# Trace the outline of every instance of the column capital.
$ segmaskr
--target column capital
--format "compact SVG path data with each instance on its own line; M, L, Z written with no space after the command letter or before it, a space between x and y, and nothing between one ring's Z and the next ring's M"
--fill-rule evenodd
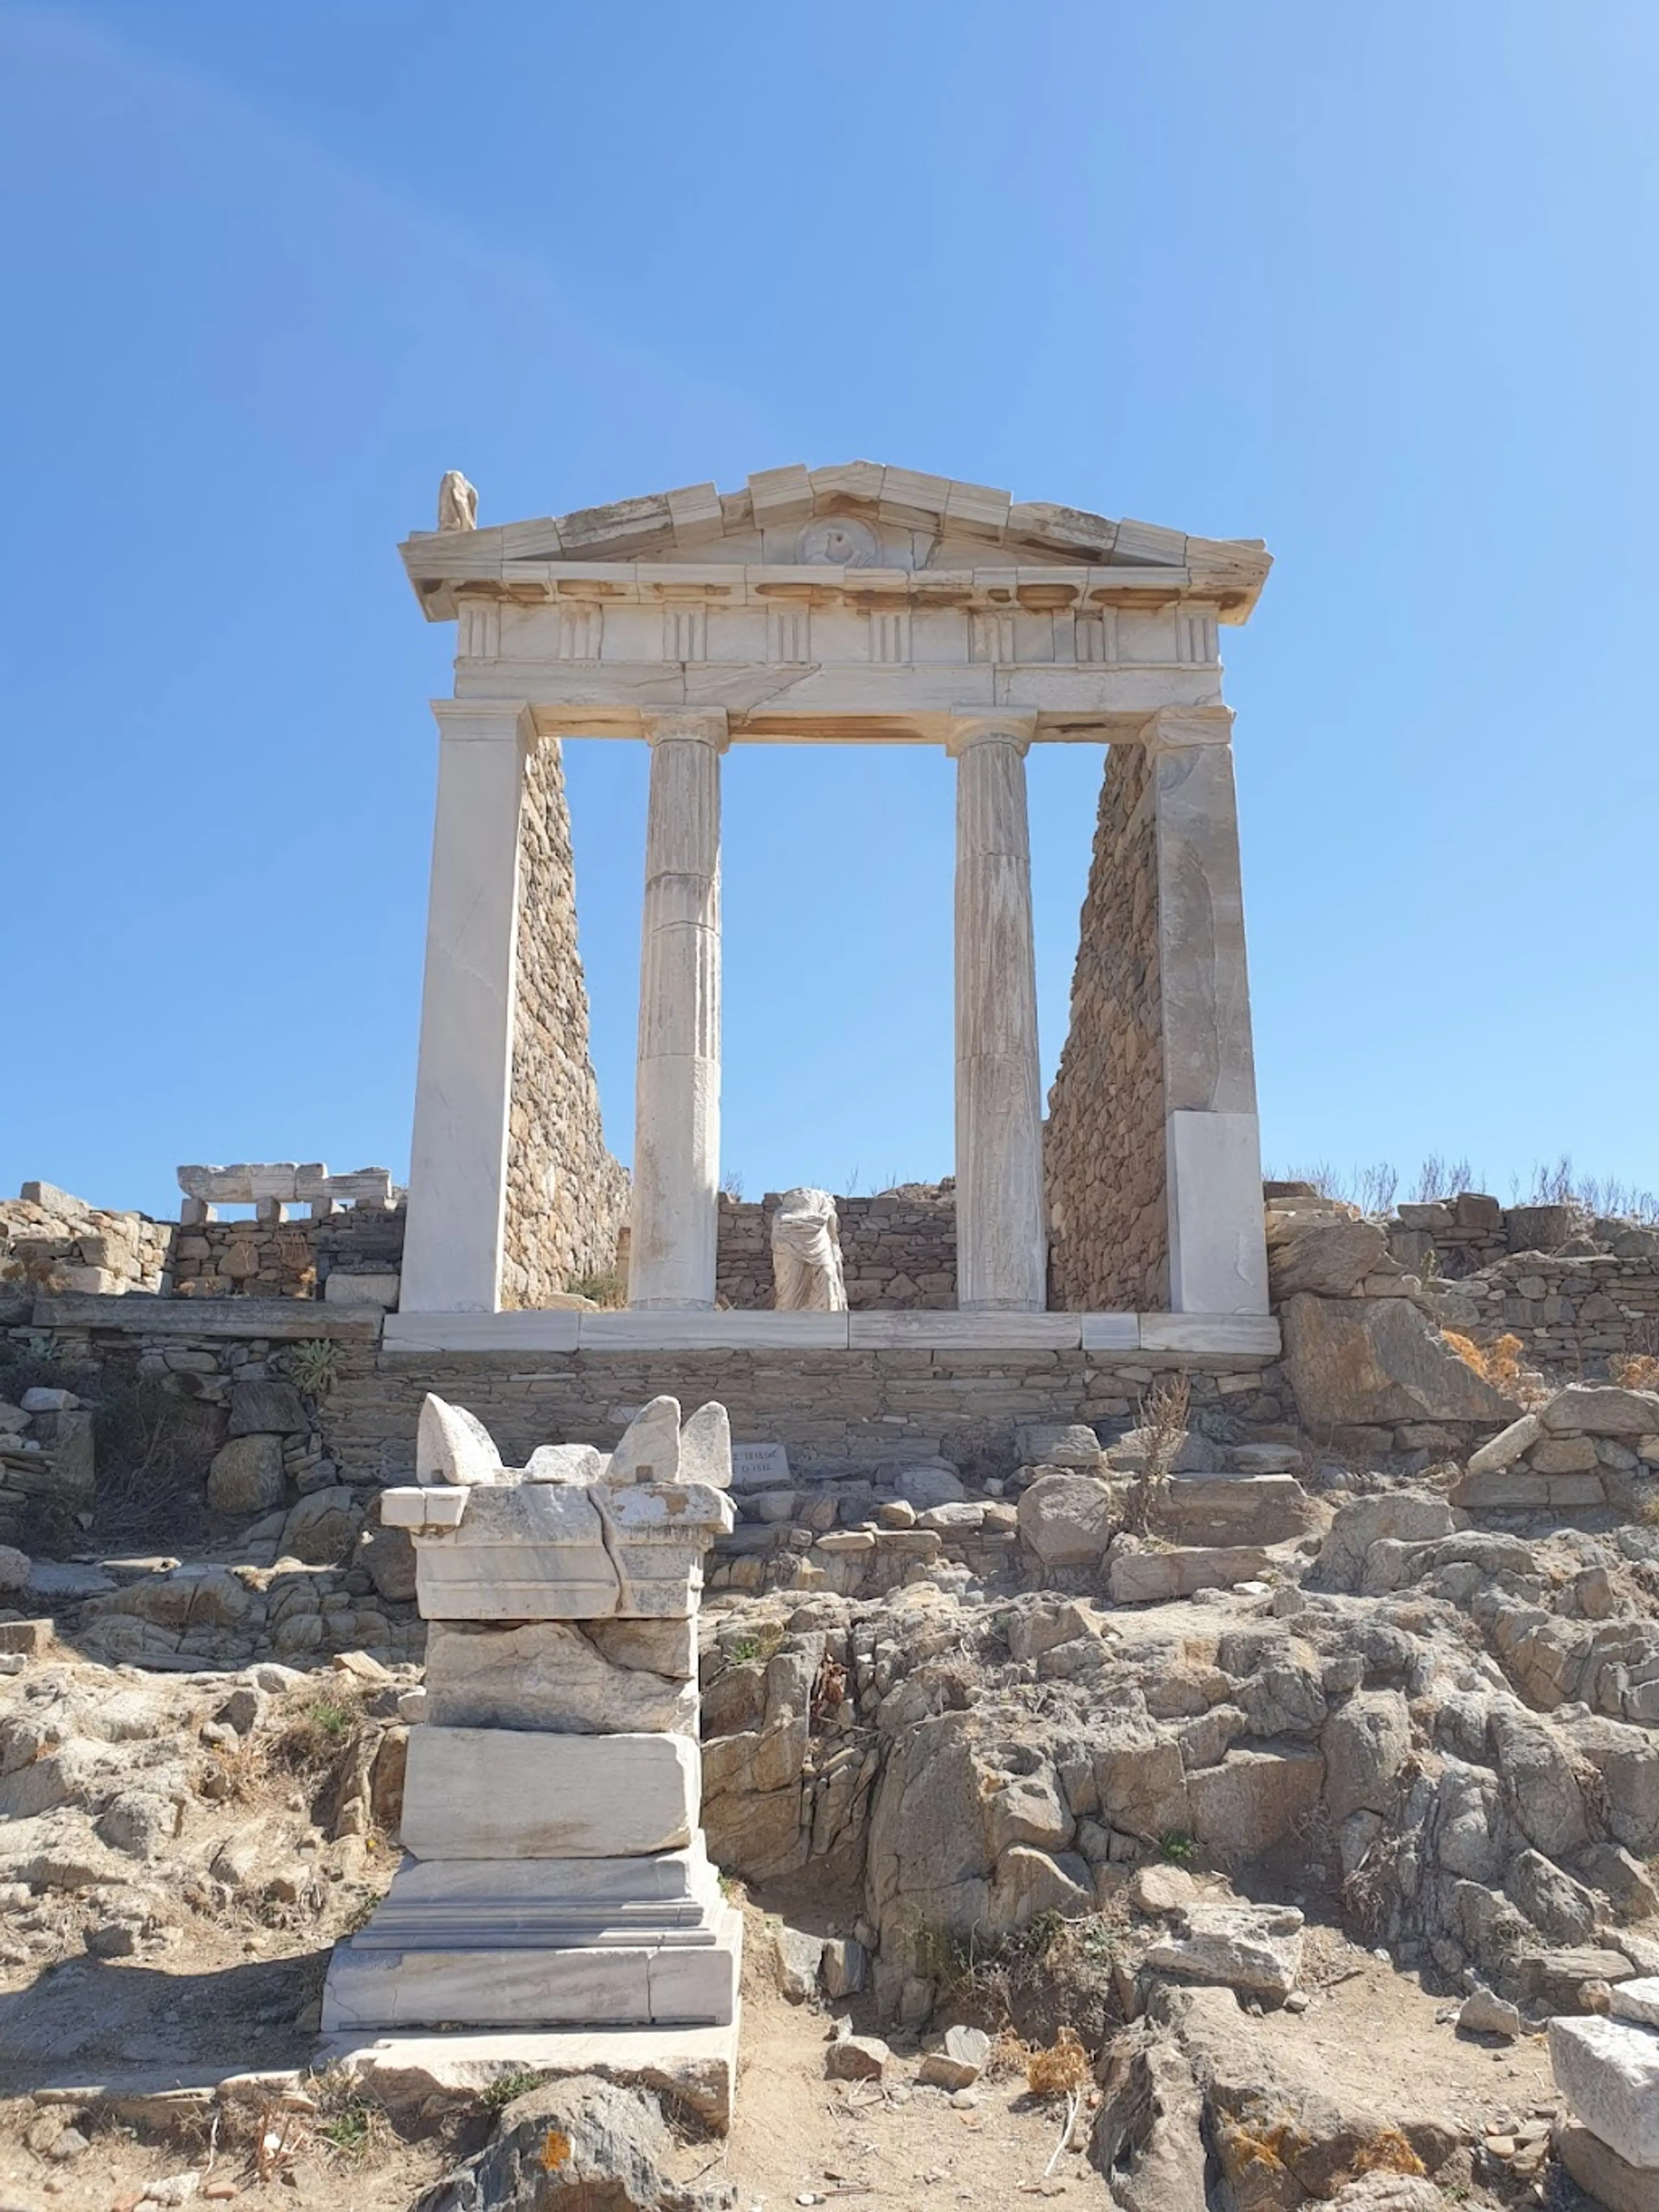
M429 702L444 741L498 743L514 739L527 751L538 742L533 712L528 702L514 701L471 701L447 697Z
M729 718L725 708L711 709L673 709L641 714L642 734L652 745L665 740L686 740L703 744L722 754L730 745Z
M1208 707L1163 708L1154 712L1143 725L1143 743L1152 754L1199 746L1230 744L1235 714L1231 708L1218 704Z
M948 755L955 759L972 746L987 741L1015 745L1023 756L1035 738L1037 718L1035 713L983 711L964 708L951 714L944 744Z

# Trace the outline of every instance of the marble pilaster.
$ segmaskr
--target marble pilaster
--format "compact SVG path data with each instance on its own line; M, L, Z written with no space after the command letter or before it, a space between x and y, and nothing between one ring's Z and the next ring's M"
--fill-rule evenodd
M647 719L651 764L647 819L629 1291L631 1308L713 1309L715 1285L720 1088L720 757L728 741L726 714L717 711L656 715Z
M957 765L956 893L956 1115L958 1307L965 1310L1042 1311L1046 1305L1047 1256L1042 1160L1042 1109L1024 755L1036 730L1034 717L986 715L958 717L946 744Z
M1259 1136L1229 708L1159 713L1147 726L1152 759L1163 1016L1171 1307L1176 1313L1255 1315L1268 1311Z
M442 699L433 703L441 734L407 1220L399 1298L403 1312L494 1312L498 1306L504 1219L516 936L519 833L525 763L535 735L529 710L520 703L467 704Z

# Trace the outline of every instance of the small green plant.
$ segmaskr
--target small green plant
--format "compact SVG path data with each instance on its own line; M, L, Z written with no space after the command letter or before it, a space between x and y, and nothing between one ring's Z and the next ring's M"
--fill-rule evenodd
M329 1339L304 1340L295 1345L287 1356L287 1364L291 1379L303 1394L319 1401L326 1398L340 1380L341 1370L341 1353L339 1346Z
M1189 1867L1197 1856L1196 1839L1188 1832L1172 1829L1161 1833L1158 1840L1158 1847L1160 1856L1168 1863L1184 1868Z
M552 2077L544 2072L531 2068L514 2068L496 2077L482 2092L480 2102L491 2117L497 2116L519 2098L544 2085Z
M350 2096L319 2123L315 2130L318 2137L345 2158L356 2160L363 2156L370 2147L374 2117L362 2100Z
M568 1293L586 1298L600 1308L611 1310L622 1309L626 1304L626 1283L619 1273L613 1269L606 1271L592 1271L573 1279L565 1285Z

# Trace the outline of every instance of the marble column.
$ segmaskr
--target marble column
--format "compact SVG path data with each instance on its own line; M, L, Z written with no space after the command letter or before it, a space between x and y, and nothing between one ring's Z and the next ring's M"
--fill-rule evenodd
M519 836L525 764L535 738L530 711L521 704L484 705L442 699L433 703L441 733L409 1195L399 1302L403 1312L490 1312L498 1309L503 1237L516 938Z
M1042 1112L1024 756L1036 730L1034 716L959 716L946 743L957 764L956 917L956 1160L958 1307L969 1310L1041 1311L1046 1308L1047 1254L1042 1183Z
M729 740L724 710L647 715L645 728L652 750L647 819L629 1270L629 1305L647 1309L713 1309L715 1296L720 1072L720 758Z
M1165 1127L1171 1310L1191 1314L1265 1314L1268 1308L1259 1136L1229 708L1161 710L1146 732L1152 754L1164 1042Z

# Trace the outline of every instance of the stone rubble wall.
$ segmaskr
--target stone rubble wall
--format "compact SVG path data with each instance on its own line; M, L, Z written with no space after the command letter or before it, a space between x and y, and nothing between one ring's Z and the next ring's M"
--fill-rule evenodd
M117 1294L131 1289L155 1292L165 1288L172 1227L140 1213L97 1208L49 1183L26 1182L17 1200L0 1201L0 1284L54 1293Z
M589 1056L589 1007L578 942L570 825L558 743L544 740L528 761L520 826L518 939L501 1305L507 1309L536 1308L580 1280L611 1276L629 1195L628 1174L605 1146L596 1077Z
M1401 1206L1386 1225L1390 1255L1414 1274L1428 1273L1469 1307L1462 1320L1482 1334L1511 1332L1520 1338L1528 1363L1548 1370L1604 1372L1608 1358L1659 1353L1659 1228L1626 1220L1585 1218L1565 1206L1501 1206L1496 1198L1466 1192L1449 1200Z
M948 1180L939 1185L908 1185L870 1197L836 1197L844 1275L849 1309L951 1310L956 1304L956 1215L954 1182ZM744 1202L722 1195L720 1208L716 1292L718 1304L738 1310L772 1310L774 1282L770 1253L770 1223L781 1194L769 1192L761 1201Z
M330 1275L395 1275L400 1271L405 1220L405 1205L401 1201L391 1206L356 1206L323 1218L295 1219L276 1224L246 1219L184 1225L170 1231L169 1272L173 1295L183 1297L323 1297Z
M1005 1474L1015 1465L1014 1430L1021 1423L1122 1422L1153 1378L1153 1366L1084 1352L875 1350L862 1352L697 1352L545 1356L492 1352L364 1356L354 1346L323 1412L329 1449L343 1480L393 1482L410 1479L416 1419L428 1390L467 1407L484 1423L509 1461L550 1440L590 1442L609 1449L627 1419L653 1396L665 1393L692 1407L715 1397L727 1407L736 1442L782 1442L794 1467L814 1475L943 1456L959 1466ZM1281 1370L1215 1362L1192 1375L1194 1402L1249 1421L1273 1422L1293 1417ZM1177 1363L1192 1371L1205 1364L1189 1355Z
M1066 1310L1158 1311L1169 1306L1169 1259L1164 1145L1164 1097L1153 790L1149 755L1141 745L1123 745L1109 750L1072 992L1070 1028L1050 1096L1045 1133L1045 1173L1050 1237L1049 1308Z

